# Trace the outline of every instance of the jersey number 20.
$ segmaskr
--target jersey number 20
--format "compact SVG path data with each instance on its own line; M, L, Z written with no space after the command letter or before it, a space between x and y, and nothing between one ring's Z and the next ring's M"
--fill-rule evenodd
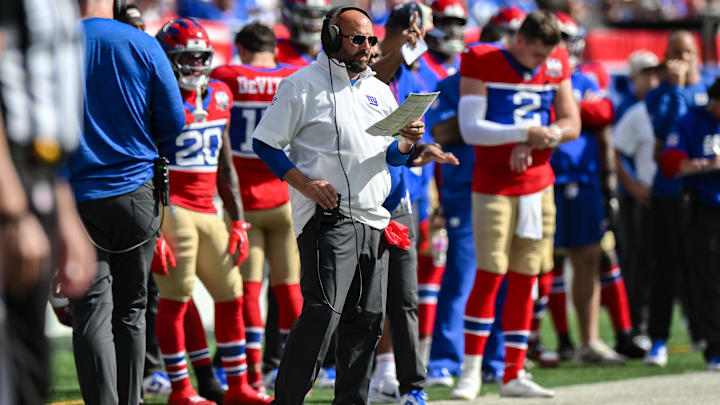
M206 164L213 166L218 164L219 151L222 145L222 127L212 127L201 130L191 130L184 132L176 138L176 146L181 147L185 146L184 148L176 152L175 160L178 166L201 166ZM186 141L190 141L187 146Z

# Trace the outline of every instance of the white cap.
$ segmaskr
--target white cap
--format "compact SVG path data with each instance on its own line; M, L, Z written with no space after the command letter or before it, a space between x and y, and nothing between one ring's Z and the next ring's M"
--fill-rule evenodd
M652 52L644 49L635 51L629 56L629 60L630 70L629 75L634 76L640 73L645 69L654 67L658 66L659 62L658 57Z

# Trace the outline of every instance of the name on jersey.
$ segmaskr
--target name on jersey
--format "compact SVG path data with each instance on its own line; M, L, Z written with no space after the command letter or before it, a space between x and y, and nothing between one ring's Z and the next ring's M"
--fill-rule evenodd
M252 79L243 76L237 77L238 85L238 94L260 94L273 95L275 92L278 84L284 78L280 77L274 77L258 76Z
M561 61L557 59L553 58L548 58L546 62L546 69L549 76L557 78L562 76L562 70L563 66Z

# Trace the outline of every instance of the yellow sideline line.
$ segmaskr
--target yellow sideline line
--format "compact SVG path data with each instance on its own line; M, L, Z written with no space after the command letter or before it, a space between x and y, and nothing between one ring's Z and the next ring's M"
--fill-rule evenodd
M84 405L84 402L81 400L72 400L68 401L65 401L53 402L48 405Z

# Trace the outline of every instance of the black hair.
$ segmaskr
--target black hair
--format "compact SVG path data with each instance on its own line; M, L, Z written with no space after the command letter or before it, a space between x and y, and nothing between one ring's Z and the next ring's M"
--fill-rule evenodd
M235 38L235 44L241 46L247 50L254 53L261 52L274 52L276 47L277 41L275 34L271 28L263 24L256 22L247 25L241 30L237 34Z

